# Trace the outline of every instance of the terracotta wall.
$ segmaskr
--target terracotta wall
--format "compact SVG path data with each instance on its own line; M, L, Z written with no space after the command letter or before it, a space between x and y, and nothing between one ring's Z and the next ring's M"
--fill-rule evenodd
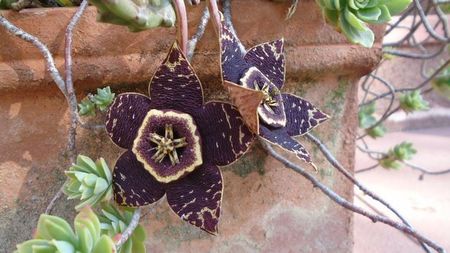
M219 236L213 237L180 221L169 209L164 201L153 212L142 220L148 231L148 250L156 252L352 252L352 215L332 202L300 176L285 168L267 155L257 145L244 158L232 166L223 168L225 186ZM38 217L64 180L63 172L67 165L65 149L68 114L65 102L46 72L41 56L36 49L10 35L0 28L0 127L3 133L0 143L0 251L11 252L17 242L30 238ZM306 98L334 117L314 132L327 143L346 167L353 168L357 102L357 80L375 66L380 58L379 43L371 50L347 44L345 38L325 24L314 1L302 1L295 16L288 21L284 20L288 4L278 4L263 0L234 0L233 7L237 31L246 47L281 37L286 38L287 68L286 90ZM175 33L173 29L158 29L137 34L128 33L125 28L95 23L95 9L89 8L74 36L75 54L74 73L76 88L80 98L97 87L111 85L114 92L129 91L145 92L147 83L158 64L167 52ZM55 55L59 66L62 62L64 28L75 9L34 9L19 13L3 12L5 16L19 26L41 38ZM205 87L208 99L227 99L220 85L218 62L218 45L212 27L208 27L206 34L199 44L192 63ZM79 152L95 158L103 156L112 166L121 151L111 143L105 134L80 130L78 137ZM352 199L353 189L320 155L317 149L307 145L319 167L318 178L348 199ZM72 218L74 201L60 200L53 213ZM190 25L193 31L203 8L190 9ZM91 121L101 121L100 116Z

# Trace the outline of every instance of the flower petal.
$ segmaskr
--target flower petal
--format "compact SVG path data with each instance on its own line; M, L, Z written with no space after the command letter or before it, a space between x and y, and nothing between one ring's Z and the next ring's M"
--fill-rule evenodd
M116 97L109 110L106 119L106 131L114 143L121 147L126 149L131 148L138 131L147 113L150 109L150 99L146 96L136 93L123 93Z
M204 164L186 177L167 185L167 200L171 208L179 217L195 226L199 227L209 233L216 234L218 231L218 220L219 222L223 186L221 173L218 167L214 165L208 165Z
M265 76L255 67L251 67L243 76L240 81L243 87L251 89L260 90L271 98L265 98L259 106L257 111L261 120L265 123L273 127L284 127L286 124L286 117L284 107L282 100L282 95L278 88Z
M312 129L328 119L329 119L329 116L321 111L316 107L307 101L297 96L290 94L282 94L284 106L286 114L287 120L286 128L289 135L294 136L302 135L308 132Z
M228 26L222 18L222 22L220 36L221 60L222 76L224 81L232 82L237 84L243 74L250 66L245 62L244 57L240 50L239 45L239 40Z
M224 86L230 94L230 98L233 104L237 107L245 122L252 132L259 133L259 123L258 108L263 100L264 94L260 91L258 91L240 86L231 82L225 81Z
M244 154L249 148L254 138L254 134L250 130L245 124L237 108L230 104L221 102L209 102L203 106L202 111L197 114L195 119L197 123L203 142L203 156L205 161L210 161L214 164L221 166L224 166L232 163Z
M114 198L117 204L124 206L137 207L151 204L157 201L165 194L164 185L158 182L143 166L136 158L134 154L130 151L125 151L117 161L113 173L113 182Z
M154 75L150 83L149 90L150 96L152 99L152 106L156 109L172 109L184 112L189 112L203 105L203 93L201 84L192 67L184 55L176 42L175 42L171 48L167 57L163 62Z
M263 43L252 48L248 51L244 58L246 62L252 66L256 67L280 89L281 89L284 84L285 80L285 67L284 44L284 39L281 39L270 42Z
M285 128L278 129L274 130L271 130L262 125L260 127L260 136L267 140L267 141L280 147L287 151L294 153L297 157L306 162L311 163L311 158L308 152L298 141L294 139L287 133Z

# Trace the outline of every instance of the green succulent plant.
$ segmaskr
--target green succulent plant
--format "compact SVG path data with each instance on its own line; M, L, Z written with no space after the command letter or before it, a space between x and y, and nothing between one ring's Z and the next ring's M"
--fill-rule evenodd
M111 253L116 252L114 243L109 236L101 234L100 221L93 211L89 208L85 208L75 217L74 224L75 231L63 218L44 214L40 216L34 239L18 244L15 253Z
M391 19L391 17L400 13L409 6L412 0L316 0L322 9L323 13L327 20L346 36L351 42L359 44L365 47L372 47L374 42L374 34L367 24L379 24L387 22Z
M115 93L112 93L110 88L109 86L101 89L99 87L97 90L97 94L92 97L92 101L97 107L100 111L105 111L110 106L113 101L115 97Z
M121 208L122 212L109 203L106 203L102 205L101 215L100 213L99 217L101 224L101 228L103 233L108 235L113 238L117 235L123 233L128 226L132 219L133 213L133 209L129 208ZM145 253L146 251L145 245L146 233L144 228L140 225L138 225L129 238L122 246L118 251L118 253Z
M387 154L384 158L380 160L380 166L387 169L399 169L401 166L400 162L401 162L412 159L413 155L417 153L417 150L414 148L412 143L407 142L403 142L394 147L394 148L390 149Z
M11 4L17 1L15 0L0 0L0 9L11 9Z
M371 103L360 107L359 113L358 114L359 124L360 128L365 129L367 129L374 125L376 123L376 119L373 115L375 112L375 103Z
M378 138L383 137L386 133L387 129L382 125L378 125L378 126L371 128L367 129L366 131L369 136L375 139Z
M106 111L109 107L113 101L115 97L115 93L112 93L110 87L108 86L104 88L99 89L98 87L97 92L94 96L90 94L82 100L78 105L79 110L79 114L82 116L93 116L96 114L95 110L96 108L101 111Z
M417 153L417 152L416 148L415 150L412 143L406 142L402 142L402 143L395 146L392 151L390 151L393 157L400 161L404 161L412 159L413 155Z
M68 197L68 199L80 199L81 203L74 207L78 210L88 205L92 206L102 201L107 201L111 199L112 195L112 175L104 159L101 158L95 162L87 156L79 155L75 164L68 169L65 173L68 179L64 186L64 192Z
M79 110L79 114L82 116L94 116L95 114L95 104L89 98L85 98L78 104Z
M434 91L441 95L441 96L445 97L450 100L450 66L448 66L440 75L433 80L433 87Z
M400 102L400 106L405 112L410 113L416 111L426 110L429 109L429 105L427 101L424 100L419 90L416 90L411 92L407 92L401 95L399 100Z
M74 2L73 2L70 0L55 0L58 4L60 6L65 7L69 7L79 5L79 1L74 0Z
M90 0L90 2L97 7L98 14L97 21L119 25L127 26L130 31L136 32L158 27L172 27L175 23L176 15L170 0L117 0L113 1L99 0Z

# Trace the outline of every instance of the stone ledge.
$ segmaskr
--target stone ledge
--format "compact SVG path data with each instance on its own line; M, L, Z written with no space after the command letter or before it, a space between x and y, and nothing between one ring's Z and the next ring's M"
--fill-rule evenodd
M282 4L265 1L251 1L237 0L233 6L234 16L240 18L235 20L235 26L244 44L248 46L282 37L286 38L287 64L287 73L300 77L310 77L332 71L343 71L342 75L359 75L367 73L377 64L381 56L381 44L377 42L374 48L370 49L348 44L345 38L325 23L318 7L314 1L305 1L300 4L297 14L286 22L285 15L289 4ZM175 29L156 29L139 33L131 33L124 27L95 22L96 12L95 7L89 7L79 24L78 28L74 35L74 79L77 86L93 87L114 83L137 83L149 80L157 65L165 55L175 36ZM45 65L39 52L33 46L14 37L0 27L0 77L0 91L26 87L45 88L53 82L45 70ZM59 8L55 9L30 9L20 12L4 11L0 12L12 22L26 31L36 36L49 46L50 51L54 54L58 68L62 70L63 61L64 29L76 8ZM218 44L210 23L205 35L199 44L193 62L194 67L212 75L219 73L217 52ZM189 10L190 35L194 33L203 8L199 6ZM379 39L384 27L374 27Z

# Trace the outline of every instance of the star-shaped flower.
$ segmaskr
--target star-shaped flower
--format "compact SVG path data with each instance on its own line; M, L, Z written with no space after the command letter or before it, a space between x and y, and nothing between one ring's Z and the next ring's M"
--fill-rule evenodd
M311 164L311 157L305 148L293 137L305 134L312 129L330 117L322 112L309 102L297 96L281 92L285 79L284 39L278 40L261 44L249 49L245 54L240 51L238 38L222 19L220 35L222 78L233 102L238 108L249 128L266 140L296 154L296 156Z
M122 154L116 163L113 173L113 186L115 201L122 206L137 207L152 204L166 194L169 205L178 216L192 224L210 233L217 233L223 186L221 173L218 167L232 163L246 152L254 139L254 135L246 126L237 109L231 104L220 102L203 103L203 93L201 84L189 63L175 42L167 57L152 78L149 88L150 97L136 93L123 93L116 98L109 110L106 122L106 129L113 142L127 151Z

